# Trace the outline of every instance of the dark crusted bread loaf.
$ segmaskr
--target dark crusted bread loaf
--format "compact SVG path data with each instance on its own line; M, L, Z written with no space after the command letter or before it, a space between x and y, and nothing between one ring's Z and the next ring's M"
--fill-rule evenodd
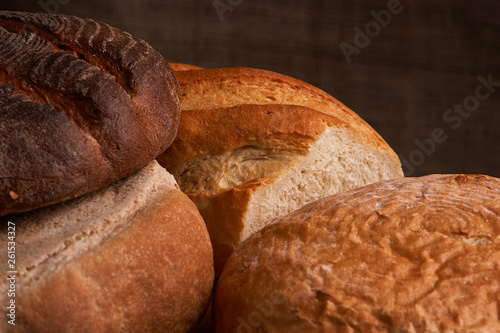
M194 327L203 314L209 302L214 280L213 257L209 236L204 223L194 204L179 190L172 176L154 162L133 175L85 196L30 212L1 217L0 246L7 252L8 240L7 236L9 220L15 227L16 271L15 298L8 297L9 282L4 275L0 282L0 301L4 306L4 314L0 324L0 332L52 333L57 332L186 332ZM15 300L16 326L9 325L5 314L11 298ZM0 261L0 269L5 275L9 270L6 258Z
M500 179L477 175L433 175L420 178L406 178L384 181L338 195L331 196L312 203L268 226L244 242L230 258L218 282L213 310L217 332L500 332Z
M178 82L165 59L147 43L106 24L70 16L22 13L0 11L0 215L29 210L82 195L133 173L148 163L168 147L175 135L180 115Z

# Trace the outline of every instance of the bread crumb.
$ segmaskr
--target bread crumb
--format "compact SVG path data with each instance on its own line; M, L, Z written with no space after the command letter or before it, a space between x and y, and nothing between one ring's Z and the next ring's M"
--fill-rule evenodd
M9 193L10 197L14 200L17 200L19 197L19 195L15 192L11 190Z

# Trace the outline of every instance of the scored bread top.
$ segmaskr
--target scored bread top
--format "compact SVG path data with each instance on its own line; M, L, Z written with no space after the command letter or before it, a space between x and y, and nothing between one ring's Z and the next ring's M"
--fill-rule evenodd
M322 332L326 331L379 332L395 331L422 332L467 331L500 331L498 305L500 301L500 179L481 175L433 175L419 178L405 178L381 182L348 192L321 199L298 210L256 233L241 245L228 261L218 282L214 306L217 332L236 331L242 324L268 332ZM258 321L252 313L266 309ZM245 324L234 318L243 318Z
M135 172L164 151L174 138L180 116L180 93L177 81L171 69L161 55L145 42L106 24L71 16L1 11L0 19L0 161L0 215L24 211L69 199L92 191Z
M383 179L389 179L404 176L398 157L376 132L357 115L325 92L301 81L269 71L246 68L218 68L175 72L181 87L182 98L181 103L182 115L177 136L171 146L156 159L175 176L181 188L195 203L203 216L212 239L217 275L235 247L253 231L317 198L371 183Z
M7 248L7 224L15 225L16 323L14 327L2 320L0 332L9 332L12 327L18 332L45 332L49 326L51 332L186 332L191 330L203 314L209 301L214 280L212 249L205 224L194 204L179 189L172 176L155 161L135 174L79 198L29 212L1 217L0 223L5 226L0 234L0 246ZM0 268L5 272L13 268L7 268L7 260L1 260ZM8 304L7 292L0 295L1 303ZM8 280L1 279L0 287L8 290Z
M227 108L192 110L183 111L180 127L175 140L165 153L158 157L158 161L175 176L182 190L189 194L201 191L216 192L221 189L220 184L225 188L230 188L255 178L263 178L278 174L280 170L286 169L292 162L307 153L312 143L329 128L348 128L348 125L332 116L305 107L289 105L254 105L246 104ZM230 179L232 172L240 173L237 183Z
M234 106L240 104L289 104L305 106L331 115L350 125L366 143L381 149L390 151L396 156L392 150L376 131L354 112L336 99L320 89L300 80L270 71L250 68L228 68L204 69L186 71L179 71L175 72L181 87L182 97L181 106L182 110L195 109L205 109Z

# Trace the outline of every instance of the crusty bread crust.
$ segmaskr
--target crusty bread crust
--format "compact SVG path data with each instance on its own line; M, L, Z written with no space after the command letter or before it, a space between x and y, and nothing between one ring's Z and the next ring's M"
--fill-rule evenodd
M187 110L183 111L181 123L175 140L165 153L157 158L160 163L169 170L197 156L212 152L231 151L250 144L262 144L274 137L282 136L286 138L282 144L290 145L290 149L300 150L306 148L308 144L314 141L328 128L346 128L350 126L334 117L306 107L285 105L260 105L245 104L226 108ZM301 143L293 141L304 141Z
M30 210L76 197L102 187L137 171L166 149L174 138L180 116L180 93L178 83L166 60L147 43L106 24L70 16L0 11L0 161L0 216Z
M183 111L180 127L176 138L166 152L158 157L158 161L170 172L175 175L183 191L195 202L207 225L214 251L216 274L220 274L226 261L243 238L249 204L255 192L272 182L293 164L297 156L307 152L308 146L318 138L328 127L337 128L347 128L347 125L333 117L304 107L283 105L241 105L230 108L226 108ZM239 184L225 188L221 188L221 179L228 176L230 169L239 162L237 160L226 165L219 163L209 170L205 170L209 163L203 156L219 152L230 152L246 146L259 148L268 147L275 155L280 151L284 151L267 173L257 168L255 164L251 165L251 172L247 172L246 179L242 179ZM193 163L197 156L202 156L198 165ZM268 155L267 159L271 162L273 158Z
M169 62L170 67L175 71L179 71L194 70L203 69L203 68L198 66L189 64L181 63L175 63Z
M432 175L427 177L399 179L381 182L319 200L304 207L256 233L241 245L230 258L218 282L213 308L217 332L257 331L280 332L500 332L498 305L500 301L500 179L479 175Z
M2 332L67 332L186 332L193 328L204 313L208 304L214 280L213 255L206 227L194 204L179 190L173 178L155 162L128 178L80 198L27 213L2 217L0 221L4 226L8 220L16 224L17 279L16 284L16 326L12 327L3 319L0 328ZM7 228L2 228L1 246L6 248ZM8 304L7 296L4 292L0 297L2 304ZM6 262L1 260L1 271L7 271ZM0 284L5 291L7 281L3 279Z
M232 107L214 109L184 110L176 139L158 160L168 171L174 175L182 190L195 202L207 225L214 250L216 275L220 274L227 259L242 240L257 227L252 225L257 220L258 224L269 224L272 220L257 216L251 221L256 194L278 181L289 176L296 178L305 177L301 185L306 193L311 182L323 182L326 189L320 192L297 196L285 204L276 199L287 194L277 190L262 200L271 205L276 204L281 216L310 201L304 202L304 195L309 201L315 196L332 194L332 191L351 189L355 185L360 186L383 179L403 176L398 161L390 148L383 150L364 143L350 125L330 115L305 107L293 105L258 105L244 104ZM330 171L314 170L292 170L311 157L310 153L318 145L332 153L326 158L334 160L329 165L342 164ZM336 146L330 141L318 143L330 131L337 131L345 136L349 136L349 140ZM341 178L334 185L326 183L335 177ZM317 171L326 173L323 177L309 174ZM348 166L350 173L341 171L343 166ZM368 156L371 156L371 165L367 166ZM341 153L350 151L351 157ZM356 151L360 146L366 151Z
M388 145L376 131L354 112L335 98L318 88L300 80L278 73L266 70L242 67L235 67L231 68L220 68L175 72L181 86L182 95L181 104L182 110L195 109L208 109L234 106L240 104L290 104L304 106L331 115L348 124L363 138L366 143L385 150L392 151Z

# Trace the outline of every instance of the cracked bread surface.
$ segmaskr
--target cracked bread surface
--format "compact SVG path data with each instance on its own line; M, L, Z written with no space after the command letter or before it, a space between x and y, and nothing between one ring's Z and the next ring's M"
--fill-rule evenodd
M214 302L216 332L232 332L249 328L256 331L271 332L489 332L500 332L500 179L481 175L431 175L418 178L405 178L379 182L351 191L321 199L294 212L256 233L243 243L230 258L218 282Z

